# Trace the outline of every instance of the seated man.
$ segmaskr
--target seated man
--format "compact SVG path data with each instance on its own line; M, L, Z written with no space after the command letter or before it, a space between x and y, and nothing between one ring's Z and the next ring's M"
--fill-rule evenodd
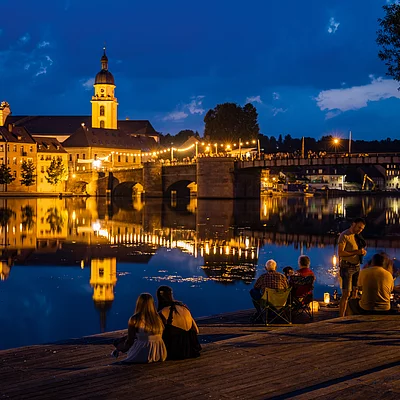
M384 268L389 263L389 257L383 253L377 253L372 258L369 266L360 271L358 282L358 287L362 292L361 299L350 299L348 305L346 315L369 314L381 314L390 313L391 306L390 301L390 297L394 287L393 275Z
M298 259L299 268L296 272L297 276L303 277L307 277L309 276L313 277L311 284L304 284L301 279L292 278L288 281L294 288L293 296L298 297L303 297L312 292L313 285L315 278L314 272L310 269L310 258L305 255L301 255Z
M276 271L277 263L273 259L269 259L265 265L266 273L262 274L257 280L253 289L249 292L253 300L260 300L266 288L277 289L281 289L283 290L288 288L288 282L286 276Z

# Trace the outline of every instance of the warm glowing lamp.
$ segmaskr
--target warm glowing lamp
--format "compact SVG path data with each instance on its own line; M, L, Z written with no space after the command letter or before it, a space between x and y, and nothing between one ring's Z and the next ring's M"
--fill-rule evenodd
M313 313L316 312L320 311L319 310L319 305L318 301L313 301L310 303L310 307Z
M324 302L325 304L329 304L330 302L330 294L328 293L324 293Z

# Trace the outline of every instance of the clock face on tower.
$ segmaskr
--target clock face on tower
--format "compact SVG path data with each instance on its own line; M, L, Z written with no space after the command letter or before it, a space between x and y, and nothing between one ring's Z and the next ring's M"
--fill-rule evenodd
M101 93L105 92L104 91L104 89L101 89Z

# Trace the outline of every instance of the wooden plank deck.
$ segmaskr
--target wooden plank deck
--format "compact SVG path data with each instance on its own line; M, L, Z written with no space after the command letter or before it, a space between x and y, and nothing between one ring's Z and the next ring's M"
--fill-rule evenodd
M141 365L123 365L110 358L111 341L125 332L120 331L52 344L26 347L0 351L0 399L156 399L300 399L400 399L400 315L390 316L357 316L324 320L308 324L269 328L238 323L242 317L244 322L251 311L243 311L235 315L227 314L199 320L202 341L206 342L201 357L196 359Z

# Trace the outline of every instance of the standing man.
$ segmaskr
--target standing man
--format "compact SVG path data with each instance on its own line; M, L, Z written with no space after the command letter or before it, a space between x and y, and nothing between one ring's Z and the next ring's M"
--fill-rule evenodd
M366 250L357 244L358 239L356 236L362 232L366 224L364 218L355 218L353 221L349 229L342 232L339 237L338 246L338 254L340 261L340 275L342 279L342 296L339 305L339 316L344 316L347 306L348 299L351 293L354 299L357 295L357 284L360 268L361 259L366 255Z

